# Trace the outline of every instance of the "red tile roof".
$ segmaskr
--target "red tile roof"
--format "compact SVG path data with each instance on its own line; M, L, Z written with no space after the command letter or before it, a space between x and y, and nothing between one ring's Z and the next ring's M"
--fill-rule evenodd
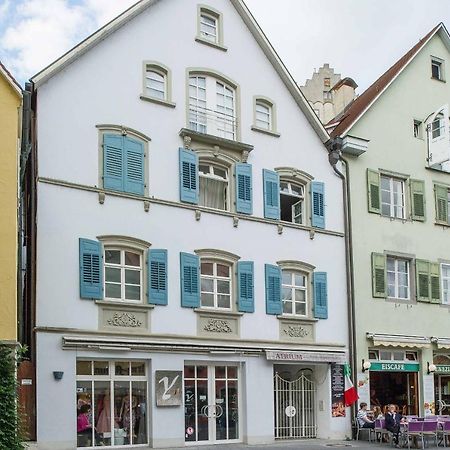
M330 134L333 137L338 136L347 130L360 116L372 102L386 87L408 63L417 52L428 40L443 24L441 23L436 26L413 47L392 66L382 75L368 88L350 104L344 113L340 117L332 119L329 124L335 123L337 120L339 123Z

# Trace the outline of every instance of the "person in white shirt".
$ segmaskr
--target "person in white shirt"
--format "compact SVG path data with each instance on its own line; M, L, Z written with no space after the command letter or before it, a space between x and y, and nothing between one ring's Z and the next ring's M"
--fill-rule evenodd
M375 427L375 422L368 418L367 413L367 403L363 402L360 403L360 408L357 414L357 418L359 426L362 428L370 428L374 429Z

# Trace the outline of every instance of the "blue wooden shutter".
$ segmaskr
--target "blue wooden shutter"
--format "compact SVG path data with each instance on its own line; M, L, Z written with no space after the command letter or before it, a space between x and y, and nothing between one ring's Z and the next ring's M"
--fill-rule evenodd
M279 190L279 176L276 172L265 169L263 169L263 181L264 203L264 217L271 219L280 219Z
M238 310L242 312L247 312L254 313L254 263L250 261L239 261L237 264L237 272L238 294Z
M181 306L185 307L196 308L200 306L200 279L199 258L196 254L180 253L180 268L181 290Z
M245 163L236 163L235 166L236 190L236 211L240 213L248 214L252 214L253 211L252 206L252 165Z
M179 148L179 161L180 183L180 200L187 203L198 204L199 192L198 165L198 157L196 153L190 150Z
M105 134L103 140L103 185L104 189L109 189L119 191L124 191L124 161L123 140L123 136L115 134Z
M266 299L266 313L269 314L278 315L282 313L281 288L281 270L278 266L266 264L265 267L265 277Z
M325 200L324 183L315 181L311 183L311 189L312 219L312 226L319 228L325 228Z
M80 283L80 297L87 299L103 299L103 281L102 246L100 242L81 238L79 240Z
M314 304L314 317L321 319L328 319L328 312L327 289L327 272L314 272L313 277Z
M148 251L148 263L147 267L148 275L148 303L158 305L168 305L168 278L167 255L167 250L152 249Z
M124 158L125 162L124 177L124 191L130 193L141 195L144 195L145 174L144 173L144 147L143 143L128 137L124 137Z

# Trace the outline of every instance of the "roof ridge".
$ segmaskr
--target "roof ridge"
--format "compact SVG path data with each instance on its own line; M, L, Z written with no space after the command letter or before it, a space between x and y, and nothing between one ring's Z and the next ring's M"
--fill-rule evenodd
M337 136L344 132L360 118L364 113L366 109L382 92L407 65L411 61L415 55L436 32L442 27L447 32L444 24L441 22L430 31L423 37L408 51L404 54L380 76L360 95L352 102L351 106L331 133L332 136ZM336 117L328 122L328 124L335 122Z

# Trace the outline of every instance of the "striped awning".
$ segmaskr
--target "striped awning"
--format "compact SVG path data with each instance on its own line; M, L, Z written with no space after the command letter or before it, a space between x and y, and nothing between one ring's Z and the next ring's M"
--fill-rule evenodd
M395 347L406 348L429 348L431 345L431 338L426 336L404 335L394 335L379 333L367 333L367 339L372 340L375 346Z

